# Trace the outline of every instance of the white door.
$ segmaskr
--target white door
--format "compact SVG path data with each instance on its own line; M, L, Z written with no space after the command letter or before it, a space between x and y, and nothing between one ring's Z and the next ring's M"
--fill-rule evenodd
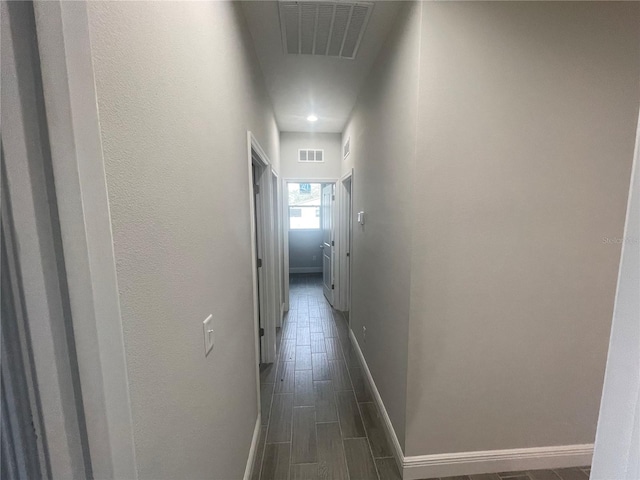
M324 295L332 306L334 302L333 297L334 284L333 253L334 243L333 220L333 208L335 196L334 191L335 186L332 184L328 184L322 187L321 208L321 216L323 239L322 245L323 255L323 285Z

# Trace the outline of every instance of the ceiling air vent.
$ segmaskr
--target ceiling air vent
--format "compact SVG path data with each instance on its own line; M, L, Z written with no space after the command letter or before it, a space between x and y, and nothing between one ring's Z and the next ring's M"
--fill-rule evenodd
M283 46L285 53L329 56L348 59L355 59L370 15L373 8L373 2L362 2L352 3L339 1L335 2L315 1L300 2L280 1L279 7Z

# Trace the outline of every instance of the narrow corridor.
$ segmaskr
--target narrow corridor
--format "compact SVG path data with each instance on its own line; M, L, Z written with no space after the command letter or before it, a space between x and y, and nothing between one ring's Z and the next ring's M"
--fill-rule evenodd
M290 310L278 335L278 363L261 366L262 427L252 479L305 480L325 479L338 480L343 479L390 480L401 479L391 449L386 439L383 424L368 388L355 351L350 342L347 323L340 312L333 310L323 295L321 275L311 274L291 275L290 292Z

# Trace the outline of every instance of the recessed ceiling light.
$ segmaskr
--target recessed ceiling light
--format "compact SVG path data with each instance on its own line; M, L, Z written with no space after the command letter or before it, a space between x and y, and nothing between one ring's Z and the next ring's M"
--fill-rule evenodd
M312 122L316 122L318 119L319 118L315 115L311 114L312 115L307 116L307 121Z

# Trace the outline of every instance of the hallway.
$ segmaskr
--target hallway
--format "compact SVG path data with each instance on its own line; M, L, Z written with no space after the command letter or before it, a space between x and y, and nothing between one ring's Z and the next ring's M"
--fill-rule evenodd
M348 326L342 314L332 309L322 294L322 278L320 274L291 275L290 292L290 310L278 335L278 363L261 366L262 427L252 478L266 480L357 479L388 480L400 478L391 448L386 439L383 424L369 391L355 351L351 345L348 334Z

